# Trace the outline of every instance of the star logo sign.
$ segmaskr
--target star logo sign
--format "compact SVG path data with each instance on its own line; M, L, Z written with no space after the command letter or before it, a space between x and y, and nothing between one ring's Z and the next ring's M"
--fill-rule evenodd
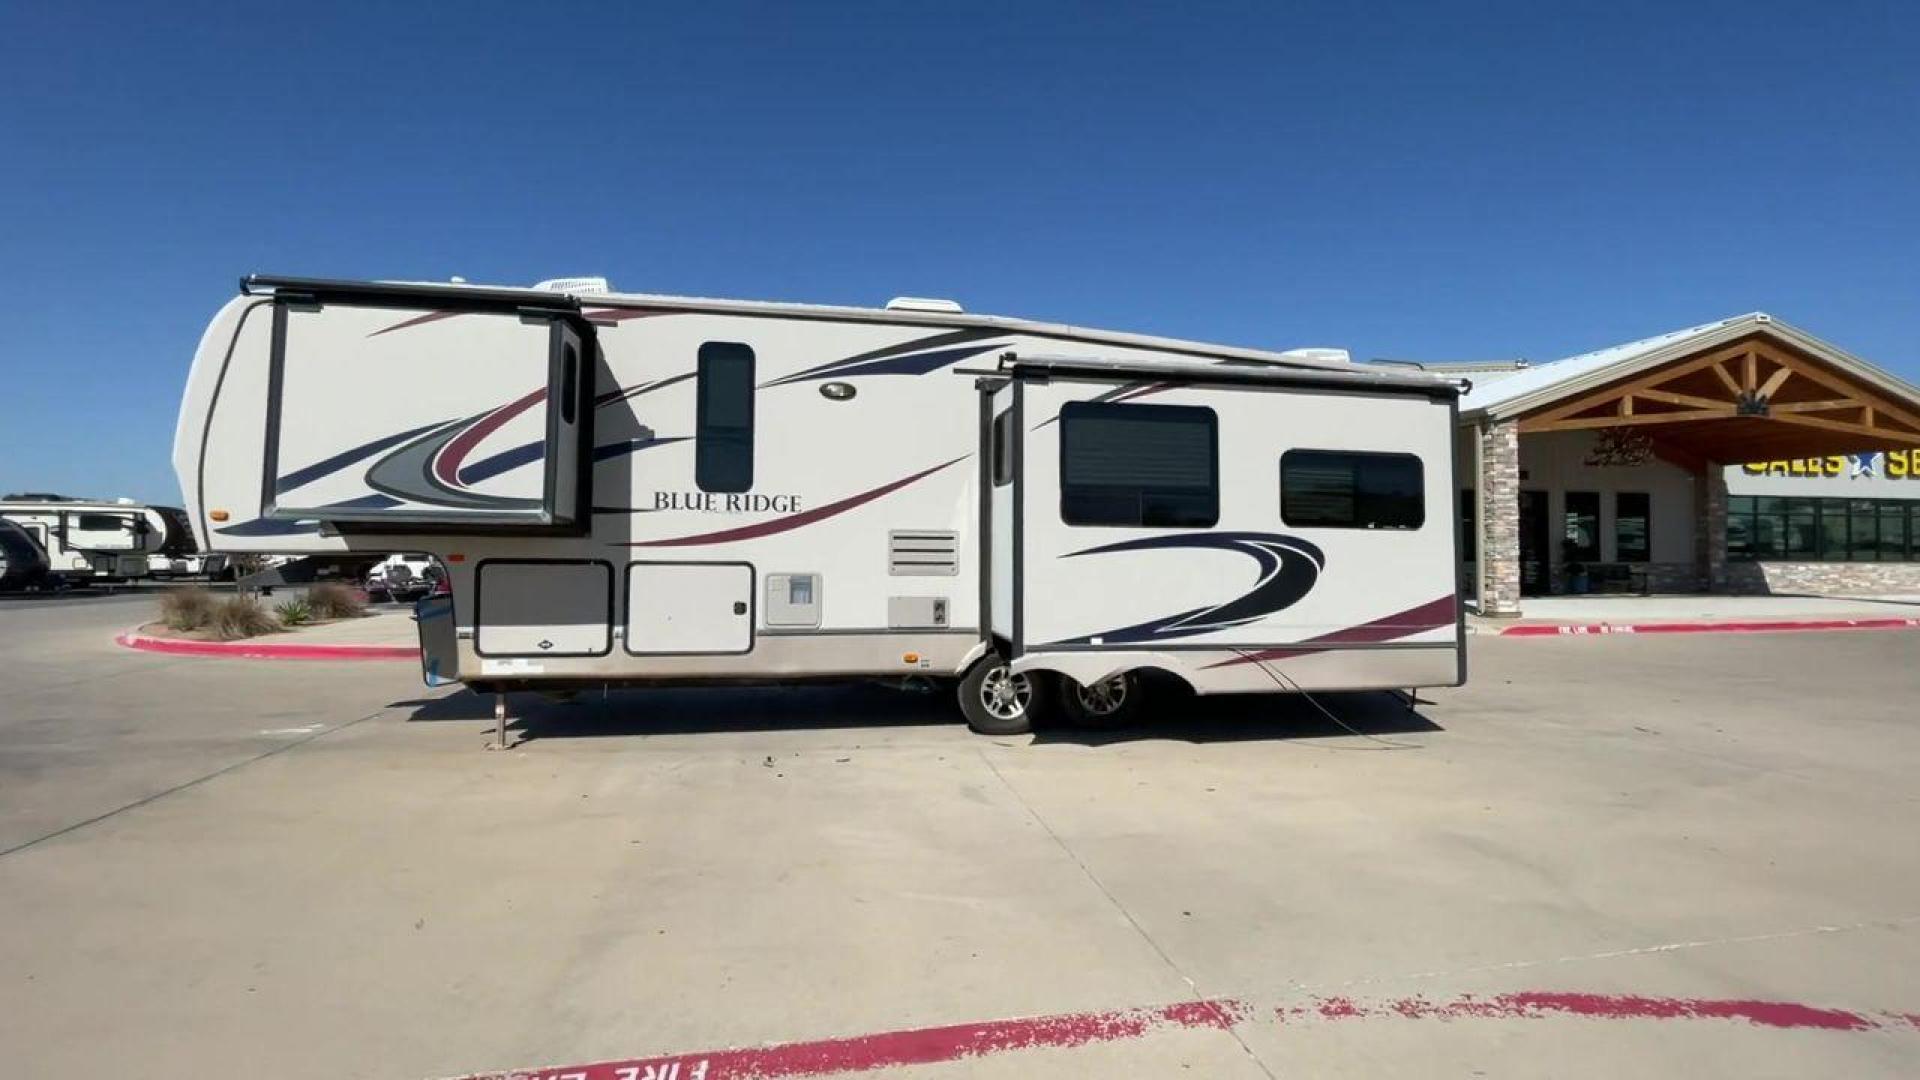
M1849 465L1849 478L1872 478L1879 475L1881 453L1876 452L1848 455Z

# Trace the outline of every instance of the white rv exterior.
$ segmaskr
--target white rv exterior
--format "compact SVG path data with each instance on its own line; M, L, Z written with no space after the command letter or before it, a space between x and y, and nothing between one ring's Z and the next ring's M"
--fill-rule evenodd
M961 702L977 728L1015 731L1053 697L1082 720L1118 712L1147 669L1170 673L1200 693L1453 686L1464 678L1450 443L1457 385L1428 375L1360 366L1321 352L1270 353L967 314L927 300L866 309L458 286L250 279L210 323L196 355L180 415L173 459L200 546L218 552L424 551L448 568L453 602L421 622L429 679L493 688L867 676L964 677ZM370 398L358 391L372 379L395 391Z
M169 539L169 520L161 508L130 502L36 497L13 497L0 501L0 516L12 521L26 531L47 552L50 576L70 583L97 579L135 579L149 575L150 554L161 551Z

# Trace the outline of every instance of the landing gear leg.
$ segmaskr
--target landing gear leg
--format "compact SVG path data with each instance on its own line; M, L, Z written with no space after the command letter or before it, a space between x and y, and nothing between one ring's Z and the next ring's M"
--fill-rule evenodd
M494 741L487 745L486 750L505 750L511 748L506 735L507 711L507 695L503 692L496 692L494 704L495 734Z

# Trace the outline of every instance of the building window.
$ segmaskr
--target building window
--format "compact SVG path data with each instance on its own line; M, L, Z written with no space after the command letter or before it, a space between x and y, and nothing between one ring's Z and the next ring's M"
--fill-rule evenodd
M695 449L696 485L705 492L744 492L751 488L753 479L755 358L751 347L736 343L708 342L701 345L698 353Z
M1600 561L1599 523L1600 497L1598 492L1584 492L1570 491L1565 493L1563 555L1566 560L1590 563Z
M1907 508L1895 503L1880 502L1878 506L1879 516L1879 548L1881 561L1904 561L1910 558L1907 530Z
M1650 496L1646 493L1620 492L1615 495L1615 559L1621 562L1645 562L1650 560Z
M1849 500L1849 538L1850 558L1854 561L1876 561L1879 557L1878 516L1874 503L1868 500Z
M1010 408L995 415L992 426L992 449L993 459L992 482L995 487L1009 485L1014 478L1012 413Z
M1920 526L1920 505L1903 500L1735 496L1728 498L1728 558L1732 560L1851 561L1920 561L1920 548L1912 526Z
M1217 417L1211 407L1070 402L1061 408L1060 466L1061 516L1066 525L1211 528L1219 519Z
M1422 462L1412 454L1309 450L1291 450L1281 458L1281 515L1287 526L1408 530L1420 528L1424 521L1424 487Z
M1459 494L1459 517L1461 541L1462 561L1469 562L1475 561L1477 557L1477 540L1476 517L1477 495L1474 489L1462 489Z
M1787 516L1785 521L1786 543L1786 556L1791 559L1810 560L1819 558L1820 544L1819 511L1817 500L1806 498L1791 498L1787 501Z

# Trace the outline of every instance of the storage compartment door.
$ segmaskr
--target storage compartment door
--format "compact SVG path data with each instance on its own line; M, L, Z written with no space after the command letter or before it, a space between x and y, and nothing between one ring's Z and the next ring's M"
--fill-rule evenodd
M602 656L611 652L613 566L607 562L555 560L488 560L481 563L476 573L475 648L480 657L524 656L537 657Z
M269 386L263 505L271 518L350 523L365 531L470 528L570 531L585 519L579 504L583 442L590 437L594 346L590 331L563 313L516 310L441 310L281 298L276 303Z
M752 650L754 615L754 568L746 563L634 563L628 567L626 649L633 654L738 654Z

